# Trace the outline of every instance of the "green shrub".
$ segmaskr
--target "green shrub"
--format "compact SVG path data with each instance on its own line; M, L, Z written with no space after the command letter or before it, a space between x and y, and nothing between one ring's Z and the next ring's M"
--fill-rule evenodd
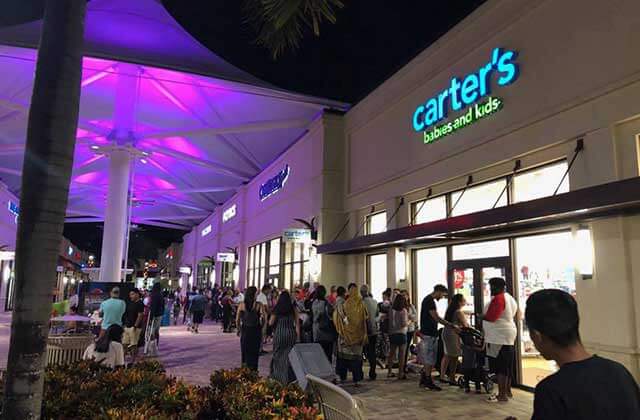
M293 386L284 387L275 381L259 377L256 372L244 369L215 371L211 376L210 385L205 387L192 386L167 375L159 362L141 362L131 368L111 370L91 361L82 361L72 365L53 366L46 368L42 418L47 419L65 419L173 420L181 419L190 420L218 419L241 420L266 419L309 420L321 418L312 400L298 388Z

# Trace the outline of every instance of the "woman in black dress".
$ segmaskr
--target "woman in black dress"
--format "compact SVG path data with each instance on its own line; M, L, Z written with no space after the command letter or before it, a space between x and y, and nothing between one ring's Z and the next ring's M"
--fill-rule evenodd
M258 370L258 363L262 337L261 331L264 320L264 309L260 303L256 301L256 287L251 286L246 290L244 302L240 303L236 317L236 324L239 329L239 334L241 337L241 348L242 366L247 367L253 370Z
M269 321L269 325L274 326L273 343L273 356L270 369L270 377L285 385L291 382L290 367L288 357L289 353L300 337L300 328L298 320L298 313L293 303L290 295L287 291L283 291L280 295Z

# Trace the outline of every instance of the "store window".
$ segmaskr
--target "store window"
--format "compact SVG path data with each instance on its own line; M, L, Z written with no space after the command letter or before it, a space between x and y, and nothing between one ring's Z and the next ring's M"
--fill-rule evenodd
M437 197L419 201L412 204L412 215L414 224L420 224L445 219L447 216L447 210L446 197L445 195Z
M367 216L366 223L366 233L367 235L379 233L387 231L387 215L385 210L381 212L377 213Z
M15 260L2 260L1 265L1 272L2 280L5 296L5 311L9 311L13 310L14 305L15 285Z
M423 300L425 296L433 292L434 286L438 284L447 285L447 250L445 246L437 248L414 250L415 281L416 290L414 303L419 312ZM440 317L444 317L448 304L446 299L441 299L435 304Z
M517 266L516 274L518 281L519 306L523 314L526 309L526 301L531 294L538 290L549 288L561 289L576 297L575 275L573 264L574 258L570 255L573 245L571 232L555 233L524 237L515 239L515 246ZM555 362L545 360L536 350L530 337L526 325L523 321L520 326L522 375L522 383L527 386L534 387L543 379L557 370Z
M516 203L536 199L553 195L559 184L558 193L564 193L569 191L569 176L564 177L561 185L560 182L567 170L567 163L565 161L548 165L518 174L513 179L513 198L512 202Z
M260 289L263 285L267 283L279 285L281 258L281 238L276 238L249 248L248 253L247 284ZM230 271L230 278L233 278L234 274Z
M505 190L506 184L506 179L499 180L482 184L451 193L451 206L452 204L451 216L458 216L490 209L497 207L506 206L508 203L508 195Z
M302 243L290 243L288 242L284 244L284 249L285 255L283 268L284 276L284 287L292 291L295 287L300 286L305 282L309 281L309 247L310 245Z
M215 277L213 262L209 259L200 261L197 266L196 281L196 286L199 288L203 288L207 287L211 285L211 275L213 272Z
M370 289L370 292L376 300L382 301L382 293L387 289L387 253L382 254L367 255L367 283Z

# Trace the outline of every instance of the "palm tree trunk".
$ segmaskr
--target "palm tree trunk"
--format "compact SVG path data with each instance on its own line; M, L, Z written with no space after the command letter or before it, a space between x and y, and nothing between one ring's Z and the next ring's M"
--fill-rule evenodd
M25 155L23 164L19 219L16 249L16 286L3 409L3 419L39 419L41 415L46 347L57 261L64 223L73 159L79 109L82 54L86 0L47 0L42 35L38 52L34 85L29 114Z

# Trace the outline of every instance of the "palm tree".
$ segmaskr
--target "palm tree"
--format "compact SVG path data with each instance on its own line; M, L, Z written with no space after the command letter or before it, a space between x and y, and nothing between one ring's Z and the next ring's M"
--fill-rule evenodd
M19 218L16 249L16 273L15 304L13 313L2 418L11 419L40 419L44 374L46 346L51 305L52 275L55 271L64 222L73 160L79 109L83 35L86 0L51 0L46 3L42 36L38 53L34 85L29 113L20 198L21 214Z
M23 164L20 202L21 214L19 218L16 251L16 288L2 417L8 419L38 419L41 415L46 345L51 301L51 273L55 272L59 247L63 229L72 168L79 109L83 35L87 0L47 0L42 35L38 52L35 79L29 114L25 155ZM343 6L340 0L247 0L249 20L258 27L258 42L270 49L274 58L285 51L298 48L307 26L317 35L322 21L336 22L334 10Z
M274 60L287 50L297 50L304 35L310 29L316 37L320 35L320 26L325 21L332 23L336 23L336 10L345 6L342 0L245 0L246 8L249 22L258 31L257 42L270 50Z

